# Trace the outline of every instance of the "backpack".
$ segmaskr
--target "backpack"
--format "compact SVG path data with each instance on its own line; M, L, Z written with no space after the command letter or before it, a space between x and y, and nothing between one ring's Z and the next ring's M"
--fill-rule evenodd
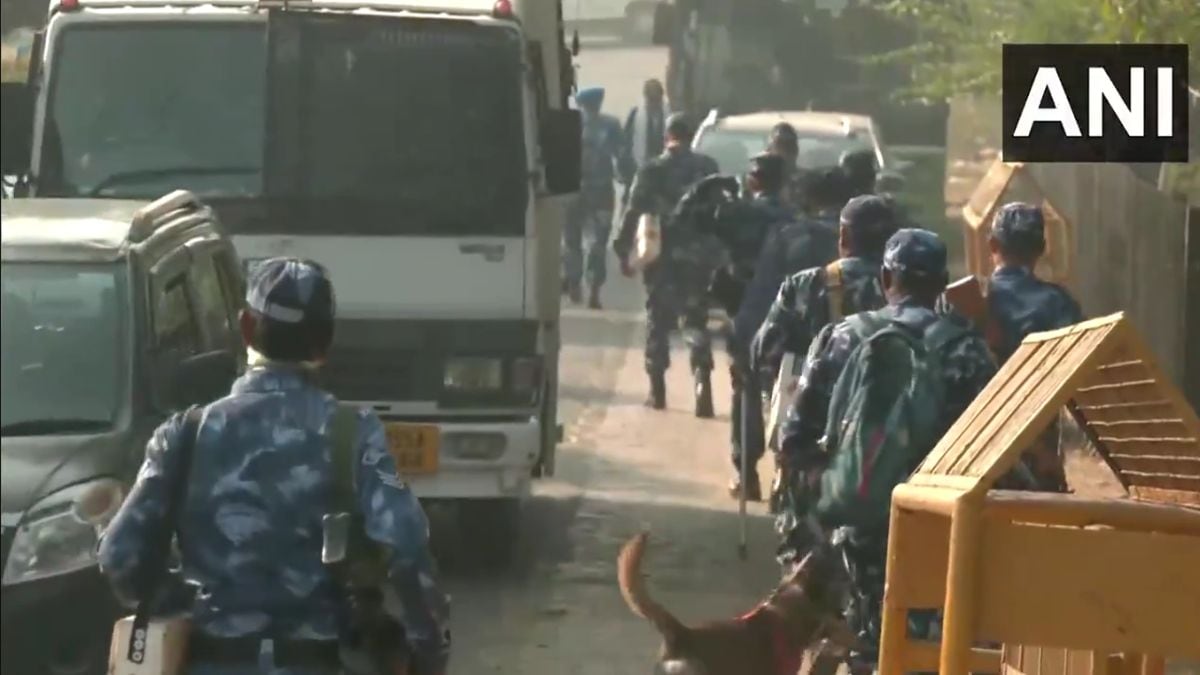
M892 490L912 473L944 433L945 390L943 356L947 346L970 334L968 328L940 317L921 334L871 313L860 313L846 319L864 340L852 353L833 390L825 434L826 449L832 459L822 478L816 513L826 524L873 530L887 530Z

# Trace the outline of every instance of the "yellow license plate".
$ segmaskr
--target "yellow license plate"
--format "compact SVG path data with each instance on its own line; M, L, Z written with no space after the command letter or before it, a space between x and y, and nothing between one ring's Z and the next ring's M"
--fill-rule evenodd
M438 470L440 442L439 430L436 425L402 424L387 424L385 428L388 440L390 452L395 462L397 470L402 476L434 473Z

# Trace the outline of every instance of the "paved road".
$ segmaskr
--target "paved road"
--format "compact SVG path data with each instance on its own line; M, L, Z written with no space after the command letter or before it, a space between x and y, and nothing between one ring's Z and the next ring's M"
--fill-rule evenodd
M659 641L647 624L628 613L615 586L615 557L625 539L646 526L653 532L647 565L652 589L680 616L696 619L739 613L750 608L772 585L776 572L771 558L772 532L761 508L754 511L749 562L737 559L737 504L726 496L729 392L724 360L719 357L716 384L718 419L703 421L692 417L686 355L677 342L669 378L669 410L655 413L640 406L647 389L641 357L643 293L639 282L617 276L605 290L606 310L595 312L572 308L564 310L561 399L567 441L560 447L557 477L539 485L523 516L524 529L521 554L514 569L500 576L449 579L454 600L455 673L521 673L527 675L647 673ZM658 50L614 48L586 41L581 57L580 81L585 87L596 83L608 88L607 109L622 116L640 95L641 82L648 76L661 76L664 60Z

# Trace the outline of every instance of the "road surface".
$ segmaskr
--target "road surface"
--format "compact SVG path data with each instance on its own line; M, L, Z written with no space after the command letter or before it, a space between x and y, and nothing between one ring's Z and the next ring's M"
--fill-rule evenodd
M560 414L566 429L555 478L540 483L523 516L523 536L517 564L505 574L448 578L453 599L454 672L468 674L581 675L648 672L659 643L655 633L625 608L616 586L615 561L621 543L644 527L653 532L646 567L653 592L681 617L697 619L742 613L770 590L777 575L772 556L772 532L763 507L753 508L749 561L737 557L737 504L724 492L729 476L728 426L729 390L726 361L719 353L714 379L718 418L700 421L692 416L686 352L677 340L668 377L668 411L651 411L641 407L647 385L642 363L643 295L640 282L620 277L610 256L611 280L604 290L604 311L564 308ZM621 118L635 104L645 77L662 75L665 59L659 50L615 48L603 42L584 40L579 77L580 86L602 85L608 90L605 109Z

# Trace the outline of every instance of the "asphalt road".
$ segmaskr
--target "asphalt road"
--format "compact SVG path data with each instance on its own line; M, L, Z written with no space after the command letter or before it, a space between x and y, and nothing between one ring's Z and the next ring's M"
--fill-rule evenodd
M719 355L714 379L718 419L701 421L691 415L690 376L682 343L676 342L668 384L669 410L655 412L641 407L647 386L642 363L643 293L640 282L620 277L610 256L612 279L604 291L605 310L593 311L570 307L564 309L560 399L567 440L560 447L556 477L540 482L524 511L519 559L510 571L466 577L450 576L455 644L452 672L542 675L648 673L659 642L651 627L627 611L616 587L615 560L622 542L645 527L653 533L646 568L653 593L686 621L745 612L772 587L777 575L772 557L773 535L763 507L751 507L750 560L739 561L737 505L724 491L731 469L728 446L729 391L726 360ZM603 85L607 90L605 109L622 118L637 100L645 77L662 77L665 59L660 50L616 47L605 41L585 40L580 58L580 86Z

